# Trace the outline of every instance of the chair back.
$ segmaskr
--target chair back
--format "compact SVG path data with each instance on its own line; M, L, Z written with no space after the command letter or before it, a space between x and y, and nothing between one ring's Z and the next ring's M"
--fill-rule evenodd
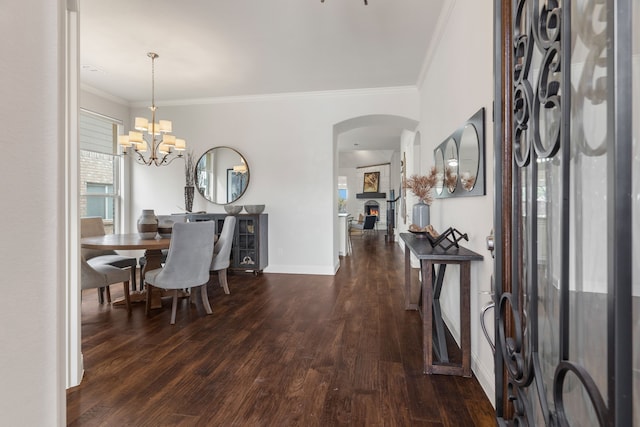
M102 217L83 217L81 220L81 238L88 237L101 236L105 235L104 223ZM103 255L113 255L117 253L113 250L88 249L82 248L81 253L86 260Z
M377 216L375 215L367 215L364 221L363 230L374 229L377 218Z
M233 239L236 221L236 216L229 215L225 217L222 229L214 248L214 253L211 262L210 270L215 271L228 268L230 264L230 255Z
M210 221L202 222L180 223L174 223L170 245L165 264L154 280L153 285L168 289L178 289L199 286L209 282L209 267L213 254L215 230L215 223Z

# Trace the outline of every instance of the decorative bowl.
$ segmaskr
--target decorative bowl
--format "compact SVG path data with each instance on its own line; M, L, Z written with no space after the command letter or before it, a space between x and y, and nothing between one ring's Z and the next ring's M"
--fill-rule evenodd
M162 238L171 238L172 234L172 227L164 228L160 228L159 226L158 231L158 235Z
M242 210L243 206L241 205L224 205L224 208L227 213L231 215L235 215L239 214Z
M260 205L244 205L244 208L247 213L252 214L259 214L263 212L265 208L264 204Z

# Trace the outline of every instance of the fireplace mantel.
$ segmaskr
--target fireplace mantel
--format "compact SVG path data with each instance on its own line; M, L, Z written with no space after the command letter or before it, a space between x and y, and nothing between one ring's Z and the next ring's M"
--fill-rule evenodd
M357 193L356 196L357 199L386 199L386 193L370 192L366 192L368 193Z

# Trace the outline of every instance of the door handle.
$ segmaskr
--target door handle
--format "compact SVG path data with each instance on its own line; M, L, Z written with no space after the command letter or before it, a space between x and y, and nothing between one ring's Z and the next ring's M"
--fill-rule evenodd
M485 317L487 312L492 309L495 309L495 292L494 285L493 276L491 276L491 293L482 292L486 294L490 294L492 300L483 306L480 313L480 322L483 333L494 354L495 354L495 343L491 338L487 330Z
M481 327L486 339L491 347L493 353L495 354L495 345L488 333L485 322L485 316L487 312L491 309L495 309L495 304L492 300L484 306L481 310L480 319Z

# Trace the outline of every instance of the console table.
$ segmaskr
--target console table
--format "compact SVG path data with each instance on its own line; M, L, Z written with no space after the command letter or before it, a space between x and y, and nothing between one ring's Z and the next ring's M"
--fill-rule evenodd
M471 261L478 261L484 258L480 255L461 246L457 248L453 247L445 250L438 246L432 247L428 240L424 238L419 238L410 233L399 233L405 244L405 310L420 310L420 304L411 303L410 299L411 279L411 272L410 253L414 254L420 262L422 319L423 323L423 348L424 374L460 375L466 377L471 377L470 336L470 267ZM460 264L460 339L462 355L462 365L450 363L446 346L444 323L442 317L439 299L447 264ZM432 358L435 351L437 362ZM438 268L436 274L435 264Z

